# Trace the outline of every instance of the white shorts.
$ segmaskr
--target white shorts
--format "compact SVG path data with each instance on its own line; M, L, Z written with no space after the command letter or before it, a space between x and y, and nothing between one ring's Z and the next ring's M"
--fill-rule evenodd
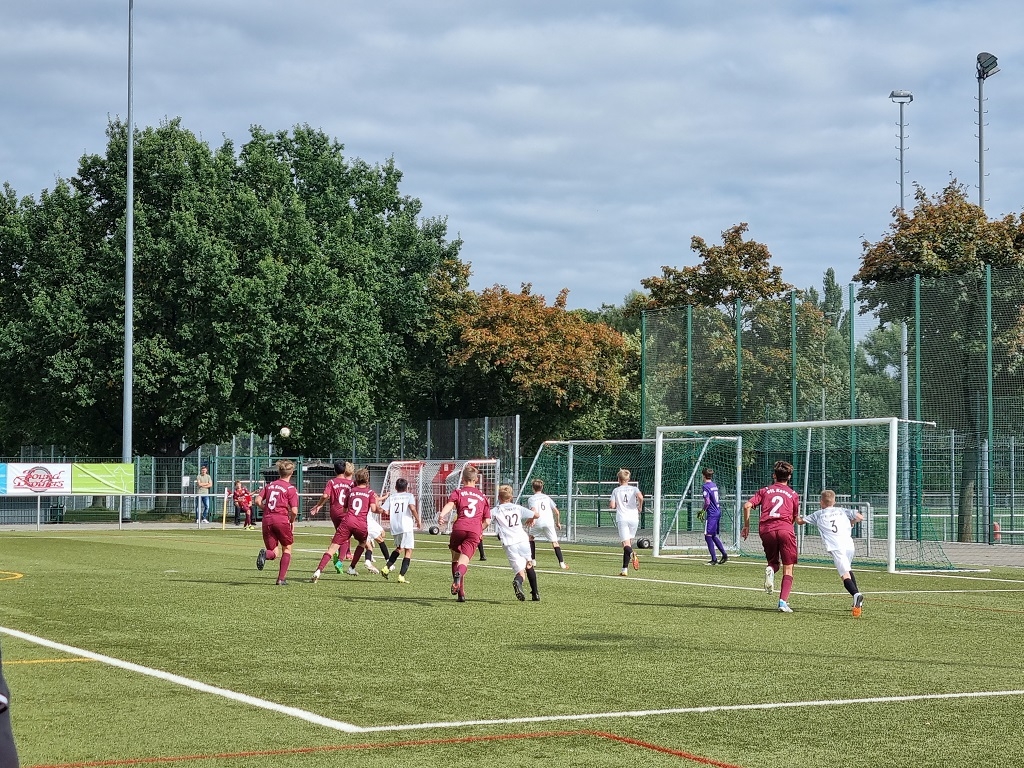
M639 513L634 513L616 512L616 523L620 541L633 540L639 525Z
M530 562L531 557L529 541L525 541L508 545L502 544L511 567L515 573L525 570L527 562Z
M384 530L374 515L368 515L367 520L368 542L373 542L384 533Z
M845 550L834 550L829 552L833 559L837 571L840 576L848 572L852 569L852 562L855 552L854 548L851 547Z
M543 525L535 523L529 530L530 537L541 538L555 545L559 543L557 532L553 525Z
M394 546L398 549L414 549L414 531L410 530L408 531L393 534L394 538Z

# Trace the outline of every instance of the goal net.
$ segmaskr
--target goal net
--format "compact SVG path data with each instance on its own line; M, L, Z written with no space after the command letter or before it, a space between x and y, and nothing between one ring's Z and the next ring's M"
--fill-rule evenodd
M438 515L446 503L450 494L460 486L462 471L467 464L473 465L479 472L478 488L491 500L492 505L496 505L500 473L499 459L469 459L465 460L421 460L393 461L388 465L382 485L382 493L393 493L398 479L403 478L408 482L408 490L416 499L424 530L437 525ZM385 514L381 523L387 529L390 522Z
M609 507L611 492L618 485L617 476L620 469L630 469L632 483L646 496L636 540L639 546L652 545L654 518L650 501L655 469L655 439L632 440L594 440L550 441L542 444L520 488L519 503L523 503L533 493L532 484L535 479L544 480L544 492L551 497L560 510L563 525L561 537L569 542L617 545L619 541L613 510ZM725 476L735 464L735 436L681 436L664 441L670 448L668 464L675 477L690 477L696 470L696 499L701 497L700 467L706 464L714 467ZM678 508L672 527L675 546L703 544L702 523L696 518L702 504L695 504L693 493L680 487L673 492L673 501Z
M687 477L681 476L674 443L680 438L736 437L734 485L728 486L729 477L715 473L715 480L722 492L722 539L744 555L763 557L757 534L757 510L752 510L750 535L745 542L739 536L742 502L770 483L774 462L785 459L795 467L791 485L799 492L804 515L818 509L821 490L829 488L837 494L837 505L860 510L866 519L855 526L856 563L881 565L891 570L952 568L939 542L923 540L921 502L911 492L910 476L917 470L913 446L900 445L899 418L874 418L785 423L661 426L656 430L653 492L654 555L670 554L673 548L693 544L692 539L674 540L673 531L678 522L681 497L690 493ZM814 527L797 526L801 561L818 560L831 562Z

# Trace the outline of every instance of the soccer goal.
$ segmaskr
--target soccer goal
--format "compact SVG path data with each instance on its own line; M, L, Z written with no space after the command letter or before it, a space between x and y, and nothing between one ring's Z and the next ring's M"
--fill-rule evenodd
M892 417L779 423L661 426L656 429L653 489L654 555L663 555L669 541L662 534L678 516L679 494L688 488L675 465L673 442L682 437L736 436L743 439L736 445L735 498L727 495L729 514L723 502L723 525L729 517L733 533L740 529L742 503L761 487L771 484L771 469L777 460L788 460L794 467L793 487L799 492L805 515L818 508L819 492L828 487L836 492L838 505L861 510L866 519L856 527L857 561L887 566L889 571L952 567L939 542L915 538L911 500L900 493L899 419ZM810 527L798 533L802 559L828 558L820 548L817 532ZM744 542L735 535L730 537L743 555L762 556L756 533L756 509L751 517L751 536Z
M654 518L649 499L652 491L655 465L655 439L633 440L582 440L545 442L538 451L525 477L519 492L520 504L533 493L532 484L535 479L544 480L544 492L552 498L561 512L563 541L613 545L619 543L613 510L609 507L611 492L617 485L617 475L620 469L630 469L630 484L638 487L647 499L641 512L636 541L642 545L652 543ZM706 462L724 475L735 465L734 436L710 436L682 436L664 441L670 448L670 463L676 475L696 476L696 498L701 497L700 469ZM682 486L674 492L678 512L671 526L675 545L703 546L703 525L696 516L702 505Z
M383 493L394 492L397 480L402 477L408 482L408 491L415 496L424 529L437 525L438 516L452 491L459 487L463 470L467 464L473 465L480 473L478 486L493 504L497 504L497 491L500 475L500 464L498 459L470 459L466 460L409 460L393 461L388 465L383 482ZM389 521L385 518L382 522L386 529Z

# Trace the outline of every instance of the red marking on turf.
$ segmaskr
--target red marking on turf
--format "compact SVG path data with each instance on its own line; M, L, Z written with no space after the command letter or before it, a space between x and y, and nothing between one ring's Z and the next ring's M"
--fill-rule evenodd
M635 746L718 768L742 768L742 766L722 762L686 752L606 732L589 730L549 731L527 733L516 733L450 738L408 740L392 742L336 745L270 750L259 750L239 752L147 757L51 764L38 764L26 768L111 768L115 766L154 765L191 761L236 759L260 757L276 757L345 751L443 745L449 745L577 736L590 736Z
M639 740L606 732L594 731L588 731L591 735L631 745L674 756L694 762L719 768L743 768L735 764L718 761L713 759Z

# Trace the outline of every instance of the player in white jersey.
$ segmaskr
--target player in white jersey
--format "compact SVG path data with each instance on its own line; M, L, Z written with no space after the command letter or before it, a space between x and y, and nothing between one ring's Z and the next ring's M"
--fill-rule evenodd
M856 617L861 615L863 596L858 590L852 568L852 563L855 553L855 548L852 536L852 525L863 520L863 516L858 511L835 507L835 492L826 488L820 495L820 509L806 517L799 516L796 522L801 525L811 523L817 527L825 549L832 557L836 568L843 581L844 586L853 597L852 614Z
M537 513L529 532L531 559L536 566L536 546L535 537L541 536L551 543L561 569L568 570L568 566L564 561L563 555L559 544L558 531L560 527L560 512L552 499L543 492L544 481L538 478L533 480L532 484L533 494L527 499L527 507Z
M515 574L513 581L513 588L517 599L521 601L526 600L523 588L524 576L530 583L532 601L539 601L540 597L536 573L530 554L530 538L523 526L524 523L535 521L538 513L512 502L513 491L510 485L500 485L498 491L499 506L491 512L498 537L504 549L511 567Z
M629 484L631 474L628 469L620 469L617 475L619 485L611 493L610 507L615 510L618 533L623 547L623 564L620 576L627 576L630 562L635 570L639 570L639 559L632 546L639 523L639 517L644 501L644 497L637 487Z
M408 484L406 478L399 478L395 484L395 493L386 495L381 502L382 509L390 514L390 527L394 540L395 547L385 565L381 570L381 574L388 574L394 567L399 555L403 557L398 579L398 583L408 583L405 577L409 568L414 547L414 532L423 526L413 493L407 492Z

